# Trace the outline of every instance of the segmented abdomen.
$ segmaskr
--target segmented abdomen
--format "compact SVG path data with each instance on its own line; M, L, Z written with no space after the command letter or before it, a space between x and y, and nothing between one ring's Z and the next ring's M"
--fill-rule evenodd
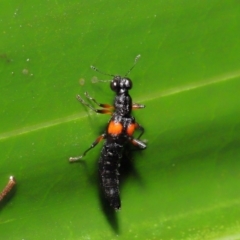
M108 144L110 143L106 142L102 149L101 154L99 161L99 170L100 180L103 191L106 198L109 202L112 207L116 210L120 209L121 205L120 198L119 193L120 195L119 188L119 174L118 170L119 166L119 162L121 158L121 146L116 147L116 143Z

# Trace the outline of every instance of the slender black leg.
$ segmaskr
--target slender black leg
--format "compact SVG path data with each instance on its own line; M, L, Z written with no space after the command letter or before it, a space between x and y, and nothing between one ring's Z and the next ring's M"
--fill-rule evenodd
M136 103L134 103L133 102L132 107L133 110L145 108L145 105Z
M99 106L103 108L113 108L115 107L109 104L103 104L99 103L93 98L88 94L88 92L83 93L85 94L86 98L87 98L92 101Z
M147 148L145 147L147 147L145 143L137 139L135 139L131 137L129 137L129 141L135 146L136 146L140 149L143 150Z
M105 133L101 135L91 144L91 145L82 155L75 157L70 157L69 160L71 162L79 161L80 159L86 155L86 153L96 146L99 142L105 138L106 134Z
M141 139L140 138L144 133L144 129L140 124L136 123L135 122L136 126L136 129L141 131L141 132L137 139Z
M112 111L111 111L107 109L96 109L89 104L84 101L80 95L77 95L77 100L80 102L84 105L88 107L92 110L96 112L96 113L107 114L112 114Z

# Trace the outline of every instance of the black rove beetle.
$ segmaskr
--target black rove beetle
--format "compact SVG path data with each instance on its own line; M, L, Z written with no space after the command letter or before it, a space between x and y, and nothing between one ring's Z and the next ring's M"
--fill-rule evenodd
M99 160L99 167L100 183L105 196L109 202L111 207L113 207L116 211L120 209L121 205L119 193L119 173L118 171L122 157L123 149L126 143L130 142L139 149L146 149L146 144L138 139L144 134L144 128L136 122L134 117L131 114L132 109L138 109L145 108L145 105L134 103L132 103L132 99L128 92L132 87L132 81L127 76L135 66L140 56L139 54L135 59L134 65L129 70L124 77L106 74L91 66L93 70L106 75L112 76L114 78L110 82L110 87L116 94L114 101L114 105L104 104L99 103L86 92L85 93L86 98L87 98L103 109L96 109L84 101L80 95L77 95L77 99L84 105L88 107L97 113L105 114L109 114L112 116L108 123L107 127L104 133L98 137L86 151L80 156L74 157L70 157L69 161L74 162L80 160L86 153L97 145L103 138L105 141ZM138 138L134 138L133 134L135 130L140 130L141 132Z

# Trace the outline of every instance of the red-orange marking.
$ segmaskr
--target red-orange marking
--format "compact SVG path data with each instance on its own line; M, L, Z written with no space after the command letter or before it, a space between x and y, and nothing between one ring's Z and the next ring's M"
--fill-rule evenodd
M109 123L108 129L108 133L111 134L117 135L122 133L123 127L121 123L112 121Z
M135 130L136 126L136 124L130 124L127 129L127 134L130 136L132 136Z

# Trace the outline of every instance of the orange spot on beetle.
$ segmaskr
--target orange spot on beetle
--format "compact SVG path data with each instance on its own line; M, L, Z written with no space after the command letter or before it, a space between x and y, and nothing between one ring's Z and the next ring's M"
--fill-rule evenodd
M127 128L127 134L130 136L132 136L135 130L136 126L136 124L130 124Z
M122 133L123 127L121 123L113 121L112 120L109 124L108 129L108 134L112 134L117 135Z

